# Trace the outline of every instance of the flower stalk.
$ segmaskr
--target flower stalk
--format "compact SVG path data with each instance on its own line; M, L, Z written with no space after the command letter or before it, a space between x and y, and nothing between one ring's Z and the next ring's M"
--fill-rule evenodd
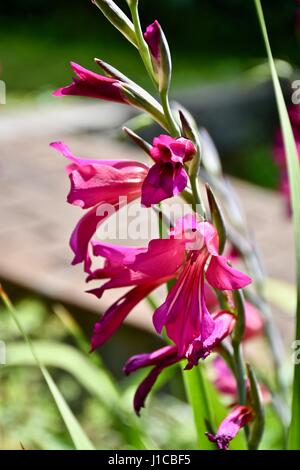
M236 322L234 330L232 334L232 342L235 371L237 383L239 402L240 405L246 405L247 399L247 378L246 369L244 361L242 348L241 343L245 330L245 308L243 295L241 291L237 290L233 294L236 312L237 313Z
M128 2L132 18L132 19L136 36L137 44L139 52L147 72L153 83L156 85L156 81L151 60L150 53L147 45L144 39L139 16L138 6L139 0L131 0Z

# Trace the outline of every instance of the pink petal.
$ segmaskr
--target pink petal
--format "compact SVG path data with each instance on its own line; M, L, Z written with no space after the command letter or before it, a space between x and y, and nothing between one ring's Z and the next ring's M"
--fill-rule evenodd
M95 324L91 344L91 349L94 350L98 348L113 335L133 308L143 299L148 296L151 291L155 289L158 285L149 283L148 285L141 285L131 290L123 296L109 308L100 320L100 321Z
M133 356L127 361L123 369L124 373L128 375L137 370L144 367L161 365L159 364L165 359L172 357L177 354L176 347L172 346L166 346L153 352L149 353L141 354Z
M216 443L219 449L223 450L227 450L229 443L237 434L240 429L253 419L253 412L251 408L246 406L237 406L223 421L220 426L216 435L210 433L206 433L209 440Z
M140 417L140 411L145 405L145 401L150 392L158 377L165 367L161 366L156 366L158 367L153 368L150 372L138 387L134 396L133 406L136 414Z
M175 196L179 194L186 188L188 181L188 176L184 168L183 167L179 167L174 170L173 184L173 195Z
M195 338L189 347L186 356L188 360L188 364L185 369L189 369L198 364L199 359L205 359L220 343L225 338L231 333L234 325L235 319L234 315L224 311L219 313L213 320L213 330L211 330L211 317L209 316L210 321L209 324L209 329L206 333L202 333L202 336ZM205 320L202 320L202 326L204 322L205 324ZM206 336L204 340L202 338Z
M77 205L83 208L89 208L101 202L108 203L116 200L116 194L121 197L130 194L134 194L138 197L140 193L142 183L147 173L148 168L144 165L137 162L127 161L92 160L79 158L75 157L64 143L60 142L53 142L51 146L62 153L67 158L72 161L72 165L68 166L68 171L71 184L71 189L67 199L69 203Z
M242 288L246 286L252 282L252 279L248 276L237 270L229 266L225 257L221 256L212 256L210 263L206 272L206 278L210 285L215 288L221 290L233 290Z
M161 360L160 364L153 368L150 372L142 382L136 391L134 398L134 408L137 415L140 416L140 412L141 408L145 406L145 401L152 388L161 372L167 367L172 365L176 363L181 359L176 356L176 348L172 356L171 352L165 356L168 356Z
M97 74L82 67L75 63L71 62L71 66L78 78L73 78L73 83L66 87L60 88L53 93L54 96L62 96L66 95L83 96L122 103L126 103L120 89L116 84L119 84L118 80Z
M136 254L135 259L130 263L127 261L126 265L132 270L143 273L153 278L172 277L181 266L185 259L185 249L184 244L181 240L167 239L154 239L149 242L147 250Z
M194 145L190 140L183 138L178 138L176 139L167 135L161 135L153 139L153 146L150 153L152 157L155 162L178 164L182 164L190 160L196 153L196 149Z
M157 61L159 61L160 57L160 43L161 39L160 26L157 20L155 20L152 24L148 26L145 33L144 34L144 38L149 47L152 57Z
M204 298L203 272L207 257L207 253L202 253L196 261L189 260L177 281L170 291L165 302L155 311L153 318L154 326L159 334L164 326L166 327L167 335L177 346L179 356L183 356L194 339L200 336L204 339L210 332L213 328L213 322L205 306Z
M173 180L173 170L172 166L168 166L158 163L152 166L149 171L144 181L142 188L142 198L141 202L145 207L149 207L153 204L156 204L164 200L173 196L174 187Z

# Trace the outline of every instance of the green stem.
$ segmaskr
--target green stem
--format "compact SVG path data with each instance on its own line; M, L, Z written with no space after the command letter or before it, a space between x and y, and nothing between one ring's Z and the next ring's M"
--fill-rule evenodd
M194 199L192 206L194 211L198 213L199 213L199 215L205 219L206 219L206 214L204 204L202 200L201 194L200 192L199 183L198 179L196 175L191 175L190 178L191 187Z
M180 137L181 135L180 130L174 118L170 105L169 101L168 90L164 91L160 94L161 98L161 102L165 115L166 118L169 125L169 129L170 133L173 137Z
M238 392L239 404L242 405L246 405L247 397L247 377L246 372L241 345L239 343L233 342L233 351L235 371Z
M280 120L284 144L291 195L291 201L293 216L293 221L295 240L296 268L297 290L296 325L296 340L300 338L300 207L299 203L300 199L300 171L298 154L292 128L274 61L263 12L260 0L254 0L255 5L268 57ZM300 364L295 364L294 369L293 397L292 402L292 418L289 433L289 450L300 450L300 402L299 398L300 392Z
M134 26L137 39L138 47L139 52L145 67L153 83L156 88L156 81L154 75L152 63L150 53L147 45L144 39L140 21L138 9L138 0L136 0L130 4L130 9Z
M190 404L192 408L197 435L199 448L202 450L215 450L215 445L209 441L205 435L205 431L211 431L212 421L212 412L203 374L202 367L200 366L194 367L189 371L182 371L183 379L187 396ZM207 425L209 422L209 429Z

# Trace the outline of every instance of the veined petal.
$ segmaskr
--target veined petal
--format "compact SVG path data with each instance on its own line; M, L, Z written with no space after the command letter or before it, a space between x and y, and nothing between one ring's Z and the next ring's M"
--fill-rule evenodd
M108 203L116 199L116 195L120 196L126 196L130 194L134 194L139 197L142 183L148 171L148 166L133 161L119 160L93 160L78 158L73 155L67 145L62 142L53 142L51 146L63 154L66 158L72 162L67 168L71 184L71 188L67 199L69 203L77 205L83 208L89 208L101 202Z
M159 333L165 325L168 336L177 346L179 356L184 356L193 340L201 336L203 340L210 334L213 329L213 322L205 305L204 296L203 270L209 253L204 249L198 256L196 260L190 259L186 264L176 283L170 291L165 302L155 311L153 318L153 322L156 329Z
M182 240L166 239L154 239L149 242L147 250L136 254L135 259L131 262L125 261L127 267L134 271L143 273L153 278L168 277L172 277L181 266L185 260L185 248Z

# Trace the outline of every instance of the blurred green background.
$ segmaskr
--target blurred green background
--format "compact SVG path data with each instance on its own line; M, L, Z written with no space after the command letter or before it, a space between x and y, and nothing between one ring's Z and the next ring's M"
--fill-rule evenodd
M88 0L52 0L51 2L11 0L10 2L1 2L0 11L1 18L0 51L3 79L8 83L8 91L22 94L30 92L37 92L59 85L69 79L70 72L67 65L70 60L77 61L90 68L94 57L100 57L143 82L145 76L135 51L104 18L98 9ZM139 4L144 27L158 17L164 29L172 48L174 65L174 85L185 87L206 80L222 80L233 77L265 56L252 0L165 0L161 2L142 0ZM263 2L274 55L295 63L300 60L295 34L295 20L296 2L292 0L268 0ZM118 0L118 4L127 10L126 0Z

